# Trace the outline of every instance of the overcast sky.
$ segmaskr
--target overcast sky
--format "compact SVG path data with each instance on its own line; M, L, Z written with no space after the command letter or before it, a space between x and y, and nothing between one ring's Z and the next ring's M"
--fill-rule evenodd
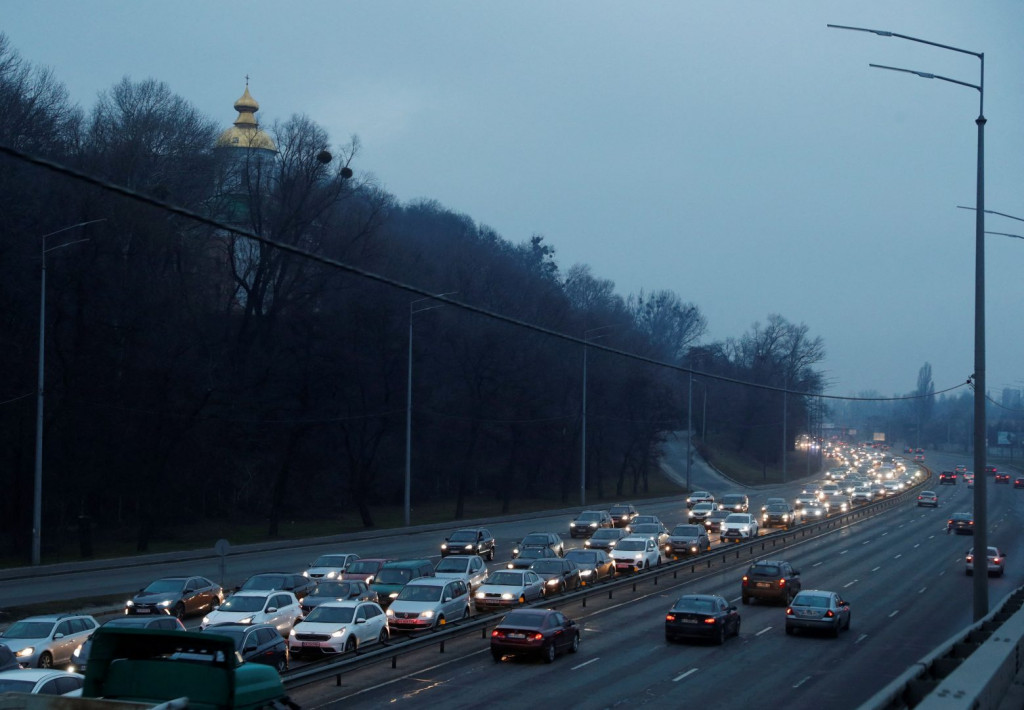
M974 370L974 212L976 182L978 91L867 66L874 63L925 71L977 85L980 63L976 58L899 39L825 28L828 23L883 29L985 54L986 208L1024 217L1024 3L1019 0L691 1L518 0L514 2L407 0L222 1L1 0L2 30L25 59L50 67L84 109L123 76L159 79L227 128L248 75L263 125L303 112L327 129L336 145L358 134L363 148L354 169L370 173L401 201L432 198L519 243L539 233L556 249L559 266L588 263L596 277L613 280L619 293L669 289L701 307L709 322L708 341L740 336L775 312L824 339L829 394L903 393L914 389L920 366L931 362L936 390L962 383ZM987 245L987 370L989 391L1023 387L1024 240L989 235ZM1024 223L990 215L986 229L1024 235Z

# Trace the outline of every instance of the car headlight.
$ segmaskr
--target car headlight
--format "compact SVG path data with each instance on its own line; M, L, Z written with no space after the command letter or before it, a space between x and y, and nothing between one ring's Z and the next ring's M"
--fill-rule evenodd
M135 606L135 602L133 600L129 600L127 601L126 602L126 607L130 608Z
M202 619L202 620L201 624L204 626L209 625L211 619L207 616Z
M507 564L507 568L510 569L514 569L514 567L512 563L511 562Z
M75 648L73 655L75 658L79 658L81 654L82 649L82 645L80 645Z
M336 638L340 638L345 635L346 628L342 627L331 634L332 637Z
M609 546L610 547L615 547L617 542L616 540L612 540L608 542Z
M389 608L385 610L385 615L388 617L393 617L395 616L395 612L389 606Z
M643 554L642 553L638 553L634 555L634 559L637 561L639 561L643 558Z
M165 600L158 603L157 606L164 607L164 608L168 607L172 604L172 600Z
M303 571L302 574L303 576L308 578L309 576L309 572L307 571Z
M591 522L593 523L590 523L589 527L594 528L598 527L596 522Z
M442 550L446 550L448 546L447 545L446 543L442 543L441 546L440 546Z
M586 569L588 570L581 570L581 576L586 577L590 576L593 574L593 570L592 570Z
M559 582L560 581L556 578L552 578L554 579L547 580L546 584L549 585L553 586L558 584Z
M17 657L27 657L33 655L35 649L31 646L19 650L16 654Z
M433 617L435 613L433 610L426 610L422 612L421 611L420 617L422 618L426 618L428 619Z
M367 585L370 585L374 580L375 576L373 575L369 575L367 579L365 580Z
M254 619L254 616L249 616L238 621L237 623L242 624L252 624Z
M474 545L472 544L468 544L463 548L466 550L471 551L474 549Z
M591 541L589 539L585 541L584 544L585 547L589 547L591 545Z
M294 627L290 630L289 634L290 636L294 636L296 635L296 631Z
M389 594L389 598L393 600L394 599L396 599L399 593L400 592L393 592Z
M327 579L332 579L336 578L340 574L336 571L332 570L326 574Z
M513 552L514 555L518 555L520 551L518 547L514 547L512 552Z
M515 598L513 594L509 593L502 593L501 595L501 599L506 600L510 600Z
M477 599L483 599L485 598L485 594L484 592L480 592L478 591L475 595L476 600Z
M576 522L574 521L572 522L570 522L570 528L572 528L576 526Z

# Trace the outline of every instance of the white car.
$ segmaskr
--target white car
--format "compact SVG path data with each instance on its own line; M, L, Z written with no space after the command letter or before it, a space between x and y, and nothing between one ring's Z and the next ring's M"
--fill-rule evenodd
M306 577L317 580L324 579L339 579L351 563L359 559L358 555L345 553L332 553L322 555L312 562L309 568L302 573Z
M716 502L714 497L709 491L694 491L686 498L686 507L691 508L698 503L705 502Z
M987 570L990 575L1004 576L1005 572L1005 559L1006 555L1000 551L997 547L989 546L988 551ZM965 559L965 567L966 575L971 576L974 571L974 551L972 547L968 552Z
M616 573L638 572L661 564L661 554L656 542L652 538L645 536L635 536L631 535L622 539L609 554L614 562Z
M757 537L759 533L759 526L754 516L748 513L732 513L722 522L720 537L724 540L729 540L752 539Z
M0 672L0 695L9 692L48 695L65 695L81 690L84 683L84 676L80 674L56 669L41 668L39 669L21 669L9 670Z
M390 638L387 619L382 608L375 602L351 600L324 603L318 606L291 630L288 639L290 653L297 655L310 652L321 654L337 654L354 651L360 647L374 643L385 643Z
M205 630L209 626L225 623L258 624L273 624L283 637L287 637L292 628L301 616L301 609L299 601L293 593L282 591L239 591L228 598L216 609L203 618L200 628Z
M444 625L448 621L455 621L470 617L470 594L466 582L461 579L441 579L425 577L410 581L388 607L386 611L387 624L390 631L413 631L434 629Z
M435 567L435 576L440 579L460 579L467 584L471 593L487 581L489 574L483 558L478 555L452 555L441 559Z

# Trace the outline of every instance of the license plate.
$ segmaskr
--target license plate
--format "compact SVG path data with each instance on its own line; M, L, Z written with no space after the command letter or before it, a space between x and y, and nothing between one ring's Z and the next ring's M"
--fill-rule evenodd
M814 611L810 610L802 610L800 613L801 616L810 617L818 616L818 613Z
M317 642L303 642L302 645L305 648L319 648L320 644Z
M691 619L681 619L682 623L689 624L698 624L697 620Z
M755 587L762 588L769 588L772 586L771 583L767 582L757 582Z
M146 608L137 608L135 612L137 614L146 614L150 613L150 609Z
M514 639L524 639L526 638L525 634L519 633L510 633L507 637Z

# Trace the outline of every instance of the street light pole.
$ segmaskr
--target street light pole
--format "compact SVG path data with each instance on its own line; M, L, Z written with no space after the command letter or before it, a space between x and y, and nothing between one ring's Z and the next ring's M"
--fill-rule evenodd
M827 25L832 28L872 33L884 37L894 37L976 57L980 62L980 77L978 85L926 72L873 64L868 66L910 74L929 79L935 79L977 90L979 94L979 115L975 121L978 133L977 140L975 265L975 301L974 386L974 466L975 474L974 497L974 550L987 550L987 484L985 474L987 451L987 428L985 404L986 387L985 348L985 220L984 187L984 128L986 121L984 114L984 54L909 36L881 30L835 25ZM974 620L978 621L988 613L988 581L985 573L973 577L973 599Z
M590 334L608 330L613 326L604 326L584 331L584 337L582 379L581 424L581 459L580 482L580 507L586 506L586 461L587 445L586 441L587 427L587 400L588 344ZM608 333L604 333L596 338L604 337Z
M42 491L43 425L44 417L45 371L45 319L46 297L46 253L88 240L78 240L47 249L46 244L47 238L74 229L106 220L96 219L75 224L41 236L41 271L37 389L37 408L33 495L33 516L31 565L39 565L41 561Z

